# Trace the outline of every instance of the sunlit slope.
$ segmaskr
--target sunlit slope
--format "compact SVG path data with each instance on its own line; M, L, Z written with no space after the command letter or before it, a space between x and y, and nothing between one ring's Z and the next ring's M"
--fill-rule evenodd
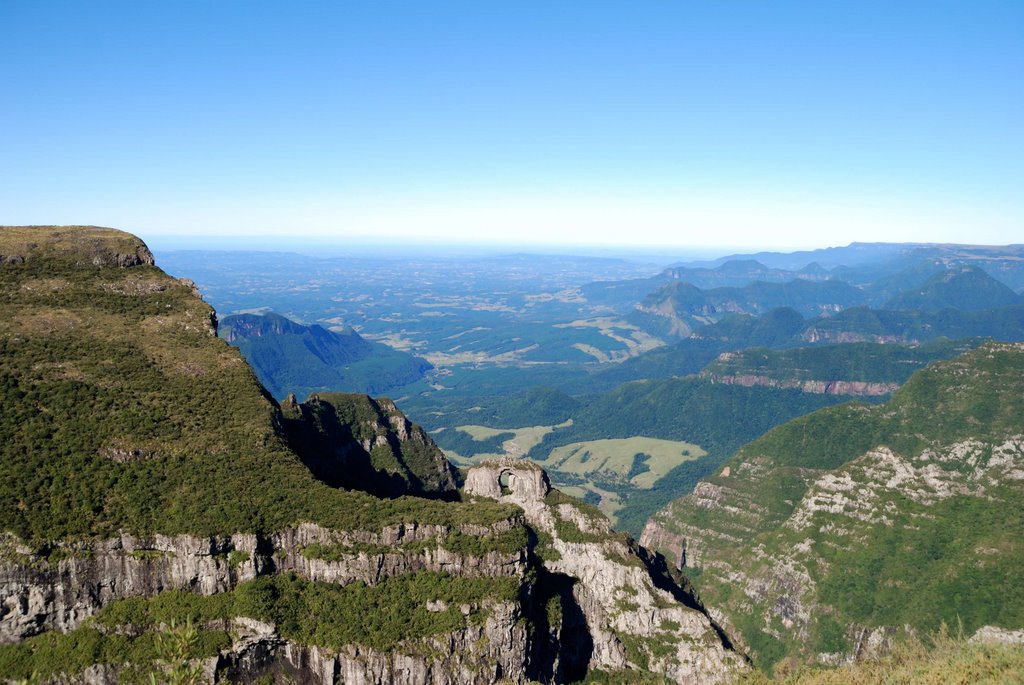
M825 409L787 423L749 445L689 495L658 513L646 529L642 541L685 563L707 603L735 630L762 666L788 655L827 661L861 650L866 640L879 640L906 626L913 630L934 630L942 620L952 625L961 620L967 633L989 624L1012 628L1024 627L1024 595L1006 590L1024 584L1024 579L1024 430L1024 345L989 344L951 360L935 364L915 374L885 405L850 404Z
M334 392L350 392L382 394L420 380L431 367L428 362L412 355L363 338L350 327L339 331L329 330L318 325L304 326L272 312L263 315L247 314L228 316L219 322L218 335L239 348L266 388L280 401L292 392L301 400L313 393Z
M422 516L458 520L475 516L468 505L393 501L371 506L369 495L337 491L317 481L280 435L276 407L238 352L216 337L210 308L198 297L190 283L173 279L154 266L146 246L135 237L109 228L0 228L0 458L0 520L4 529L30 541L110 535L118 531L180 533L222 533L276 529L305 519L340 528Z

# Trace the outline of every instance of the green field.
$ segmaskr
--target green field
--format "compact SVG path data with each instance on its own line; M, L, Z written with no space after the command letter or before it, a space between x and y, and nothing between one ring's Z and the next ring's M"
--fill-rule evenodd
M574 443L553 449L544 464L550 470L583 476L594 475L603 480L616 480L629 483L635 487L649 489L662 477L678 464L705 456L706 452L700 446L685 442L636 436L622 439L603 439Z
M569 419L561 424L545 426L529 426L520 428L504 429L497 429L480 425L466 425L458 426L454 429L470 436L474 441L481 442L487 441L502 435L512 435L500 443L501 452L494 451L484 452L473 452L470 457L453 450L444 450L447 457L458 464L469 464L507 456L523 457L535 446L540 443L547 434L558 428L565 428L571 426L573 420Z

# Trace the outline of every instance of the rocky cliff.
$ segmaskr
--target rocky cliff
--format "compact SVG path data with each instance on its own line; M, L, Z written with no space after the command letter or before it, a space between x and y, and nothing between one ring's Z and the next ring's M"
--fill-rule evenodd
M864 342L835 344L777 350L758 348L723 353L700 372L700 377L715 383L747 386L763 386L783 389L794 388L806 393L866 397L880 397L891 394L917 370L934 361L947 359L979 345L981 341L976 339L960 341L938 341L917 346L907 346Z
M455 490L455 471L442 452L419 426L413 424L386 398L373 399L365 395L333 393L312 395L307 401L299 404L291 394L281 405L285 432L292 446L319 479L334 486L363 490L379 496L396 496L404 494L439 495L452 494Z
M0 494L0 675L17 680L33 674L45 682L131 682L168 669L198 668L207 680L248 682L265 677L312 683L415 683L568 682L601 670L664 674L679 682L716 682L743 664L680 578L611 530L599 514L549 489L543 471L514 462L469 472L463 495L453 489L453 473L432 442L387 400L329 395L280 406L264 391L236 351L214 335L213 313L189 283L173 280L153 265L141 240L109 229L42 227L0 230L0 455L5 465ZM352 476L365 469L376 479L364 484ZM382 483L396 489L371 494Z
M777 428L743 449L715 475L702 481L693 492L657 514L646 526L640 542L664 552L690 573L715 617L752 652L756 662L768 666L786 657L832 664L879 653L900 634L936 631L942 621L971 633L987 624L1013 630L1024 626L1024 601L1003 591L1019 582L1024 546L1010 531L1021 529L1024 491L1024 345L990 344L916 373L885 405L873 406L850 404L822 410Z
M546 592L558 587L558 596L550 598L556 610L549 624L550 640L560 645L560 657L552 662L559 680L572 681L592 670L636 669L658 673L678 682L697 683L714 682L745 667L741 658L733 651L729 641L687 587L678 585L662 566L664 559L646 556L627 536L612 532L608 520L595 509L550 489L546 473L533 463L509 458L471 468L465 482L465 493L492 498L521 507L539 541L538 552Z

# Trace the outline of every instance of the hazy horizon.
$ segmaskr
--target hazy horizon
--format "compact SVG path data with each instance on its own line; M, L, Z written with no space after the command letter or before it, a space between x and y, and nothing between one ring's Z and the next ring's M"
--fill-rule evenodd
M374 3L174 2L40 0L0 4L6 39L0 49L7 105L1 114L0 224L105 224L149 236L335 239L562 246L588 243L649 249L811 248L857 241L1011 243L1024 235L1024 68L1024 3L1007 1L789 2L567 3L382 2Z

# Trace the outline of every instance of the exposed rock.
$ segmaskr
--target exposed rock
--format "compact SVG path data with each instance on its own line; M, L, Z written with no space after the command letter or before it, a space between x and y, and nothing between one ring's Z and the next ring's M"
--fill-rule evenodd
M728 385L738 385L746 387L761 386L783 389L796 388L806 393L847 396L880 397L890 394L900 387L898 383L833 380L782 380L765 376L749 374L723 375L703 372L699 376L713 383Z
M425 570L469 576L500 577L521 577L526 571L526 549L506 554L491 552L480 557L461 555L444 549L442 543L451 530L444 526L393 525L378 531L333 532L311 523L264 537L246 533L220 537L172 536L138 537L127 534L90 544L81 543L50 549L50 558L66 557L52 563L7 535L0 550L0 644L15 642L45 630L70 631L114 600L137 596L151 597L164 591L185 589L205 596L232 590L237 584L270 573L293 571L311 580L343 584L360 581L373 586L388 577ZM353 551L331 560L306 557L302 550L313 542ZM406 552L401 546L432 541L438 545ZM511 519L489 532L501 533L522 523ZM374 552L362 551L368 545L387 549Z
M1024 629L1020 630L1011 630L995 626L983 626L977 630L973 636L968 641L972 643L982 643L1012 645L1017 645L1024 646Z
M535 509L538 504L543 504L544 499L550 490L550 483L545 471L531 462L509 457L472 467L467 474L464 490L469 495L488 497L493 499L506 500L527 508ZM507 485L502 484L502 479L507 479Z
M681 588L659 584L652 575L649 562L643 560L625 537L613 532L603 515L583 509L574 500L548 502L549 485L544 471L531 462L506 458L471 468L466 478L465 493L490 497L522 506L529 522L538 532L550 535L556 555L542 563L551 576L572 579L570 596L563 598L578 614L587 639L576 647L586 658L584 669L645 668L681 683L717 683L745 665L697 601ZM666 652L652 650L653 643L670 646ZM579 530L566 540L560 532Z
M292 394L281 405L285 428L290 442L318 478L334 486L366 491L376 495L390 497L406 494L441 496L453 494L456 488L454 468L426 433L407 419L390 400L361 394L323 393L311 396L307 401L298 404Z

